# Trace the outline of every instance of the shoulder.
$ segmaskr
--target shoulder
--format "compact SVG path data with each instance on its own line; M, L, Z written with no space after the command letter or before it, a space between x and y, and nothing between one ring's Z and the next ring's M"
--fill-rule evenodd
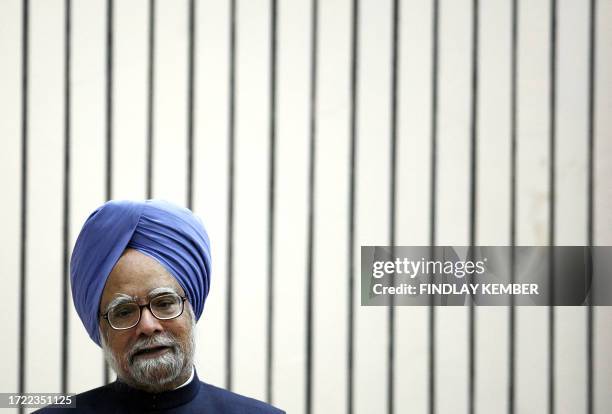
M98 412L102 407L102 409L109 403L112 390L108 384L76 395L74 396L79 413L89 413ZM65 412L73 413L75 412L74 408L67 407L59 405L50 405L34 412L44 414L62 412L68 410Z
M216 408L220 412L259 414L281 414L285 412L264 402L229 391L200 381L201 393L209 405Z

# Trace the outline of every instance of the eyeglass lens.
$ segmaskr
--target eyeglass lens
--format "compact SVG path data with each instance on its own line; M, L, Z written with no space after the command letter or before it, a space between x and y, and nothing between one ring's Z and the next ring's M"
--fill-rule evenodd
M113 327L119 329L132 327L137 324L140 318L141 307L136 303L132 302L118 305L109 311L108 316L108 320ZM159 319L171 319L176 317L182 312L182 299L177 295L171 294L167 294L153 298L150 303L150 309L154 316Z

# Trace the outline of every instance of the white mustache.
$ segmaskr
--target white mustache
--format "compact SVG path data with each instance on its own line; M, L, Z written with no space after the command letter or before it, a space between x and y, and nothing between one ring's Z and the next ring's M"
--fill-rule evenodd
M175 348L177 344L173 338L158 335L158 336L153 337L140 340L133 345L129 353L129 361L131 362L135 354L139 352L150 348L163 346Z

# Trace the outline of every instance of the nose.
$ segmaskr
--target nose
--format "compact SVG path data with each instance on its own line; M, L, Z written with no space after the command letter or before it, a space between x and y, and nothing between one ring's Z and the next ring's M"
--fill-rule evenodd
M139 322L136 326L136 335L138 336L143 335L147 336L151 336L156 333L162 332L164 330L162 325L160 321L156 318L155 318L147 307L143 307L141 313L141 317Z

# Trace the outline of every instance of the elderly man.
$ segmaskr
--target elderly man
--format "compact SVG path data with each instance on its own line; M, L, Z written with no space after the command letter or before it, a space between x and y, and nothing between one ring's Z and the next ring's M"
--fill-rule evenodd
M70 268L73 300L77 311L91 339L103 349L108 363L117 374L116 382L76 395L76 412L97 413L169 412L176 413L278 413L283 412L262 402L218 388L200 381L194 368L195 325L202 313L210 285L211 258L208 236L201 222L190 210L157 200L143 202L109 201L92 213L84 224L73 251ZM42 412L53 411L60 408L46 407Z

